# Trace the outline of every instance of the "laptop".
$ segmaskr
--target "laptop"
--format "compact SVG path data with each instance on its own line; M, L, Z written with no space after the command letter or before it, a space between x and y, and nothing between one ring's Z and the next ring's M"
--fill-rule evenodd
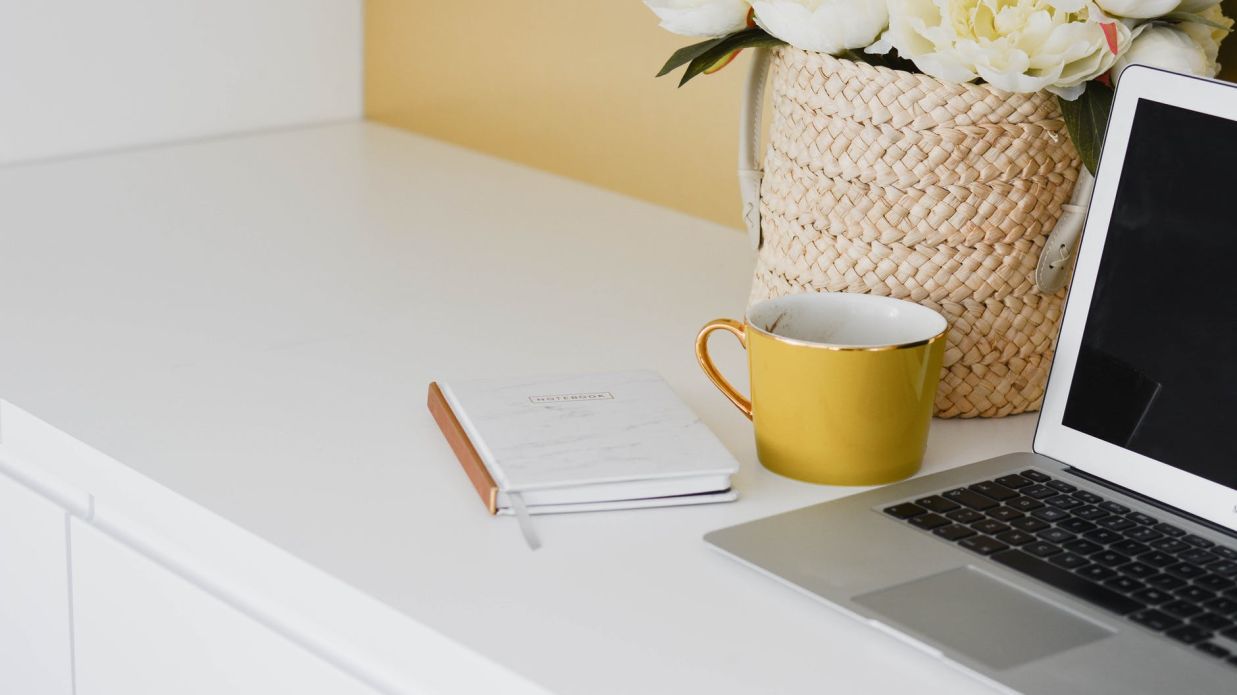
M1032 453L1011 454L710 533L704 538L712 547L877 629L883 630L1003 690L1030 693L1237 693L1237 205L1237 86L1132 65L1120 77Z

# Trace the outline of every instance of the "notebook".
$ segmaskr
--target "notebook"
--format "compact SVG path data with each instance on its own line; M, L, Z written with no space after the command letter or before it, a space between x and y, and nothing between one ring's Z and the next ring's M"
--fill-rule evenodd
M739 463L658 374L649 370L541 378L481 380L429 384L429 408L491 514L514 514L522 505L529 514L556 513L711 503L735 500L737 496L730 486Z

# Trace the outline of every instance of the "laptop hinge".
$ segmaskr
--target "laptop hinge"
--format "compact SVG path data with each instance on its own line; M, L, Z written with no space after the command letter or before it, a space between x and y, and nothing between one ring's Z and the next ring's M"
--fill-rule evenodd
M1070 466L1066 466L1065 472L1114 491L1187 520L1223 534L1231 538L1237 539L1237 532L1221 525L1143 494L1111 482L1103 478Z

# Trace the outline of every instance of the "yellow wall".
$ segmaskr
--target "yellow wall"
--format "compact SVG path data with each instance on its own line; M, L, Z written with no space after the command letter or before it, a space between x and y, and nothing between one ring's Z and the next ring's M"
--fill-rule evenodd
M504 157L737 227L741 226L735 177L739 102L747 64L742 58L717 74L700 77L678 90L676 77L652 77L674 49L699 40L675 36L658 28L656 17L637 0L537 0L482 2L451 2L420 0L367 0L365 24L365 111L368 118Z
M655 16L637 0L500 0L479 3L436 0L367 0L365 22L365 110L367 117L608 188L736 227L741 225L736 181L737 119L747 55L717 74L700 77L678 90L676 76L652 78L671 51L696 40L672 35L658 28ZM1221 59L1226 79L1237 79L1237 37L1226 41ZM1224 0L1228 15L1237 10L1237 0Z

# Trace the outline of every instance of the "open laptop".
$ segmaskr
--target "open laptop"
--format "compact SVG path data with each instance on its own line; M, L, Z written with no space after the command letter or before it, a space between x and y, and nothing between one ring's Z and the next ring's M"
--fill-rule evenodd
M705 541L728 555L881 630L888 631L996 686L1025 693L1237 693L1237 204L1237 87L1134 65L1121 76L1032 453L1012 454L710 533Z

